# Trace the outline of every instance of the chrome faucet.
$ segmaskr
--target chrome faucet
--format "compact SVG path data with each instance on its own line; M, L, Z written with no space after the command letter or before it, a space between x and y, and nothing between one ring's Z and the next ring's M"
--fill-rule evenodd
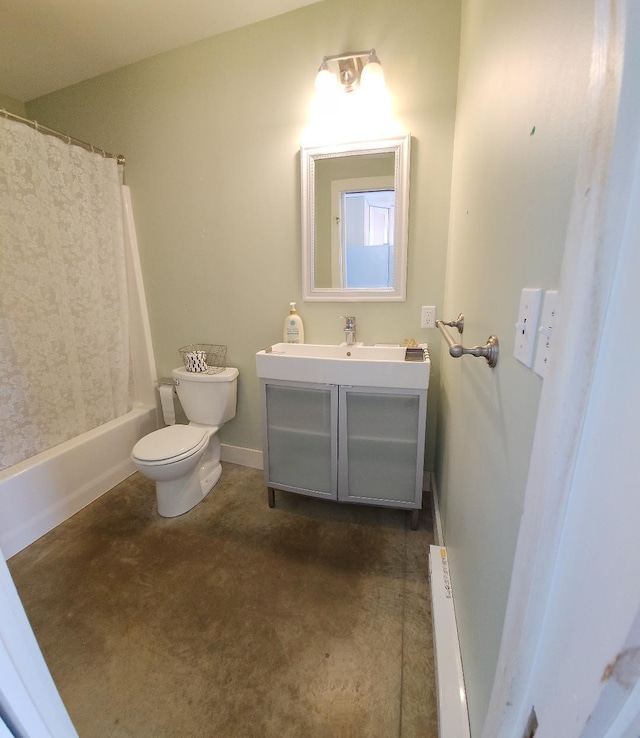
M344 330L345 336L345 341L347 345L354 345L356 342L356 318L353 316L340 316L340 318L345 320L345 326Z

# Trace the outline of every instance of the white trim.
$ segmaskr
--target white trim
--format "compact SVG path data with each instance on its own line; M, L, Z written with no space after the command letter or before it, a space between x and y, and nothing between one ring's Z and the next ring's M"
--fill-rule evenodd
M0 550L0 702L3 714L6 714L17 734L26 738L73 738L77 735L47 667L23 608L3 555Z
M232 463L251 468L263 470L263 452L259 450L223 444L221 446L221 460L227 462Z
M470 732L466 697L452 589L446 551L444 547L431 545L429 555L429 574L432 596L432 613L438 712L439 738L470 738Z

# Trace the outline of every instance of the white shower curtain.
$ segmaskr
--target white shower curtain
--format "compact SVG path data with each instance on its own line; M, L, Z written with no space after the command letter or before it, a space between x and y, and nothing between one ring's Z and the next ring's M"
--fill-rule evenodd
M0 118L0 470L126 413L130 409L129 332L121 194L117 162L39 132L22 123Z

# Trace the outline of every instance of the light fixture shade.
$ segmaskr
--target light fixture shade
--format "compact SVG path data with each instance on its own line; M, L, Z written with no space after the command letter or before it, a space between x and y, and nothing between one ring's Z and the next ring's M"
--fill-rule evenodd
M326 62L323 62L317 74L315 81L315 85L316 93L323 97L334 94L339 86L339 83L334 74L330 70Z
M372 53L367 60L361 75L361 85L369 90L382 89L385 87L384 73L380 61L375 53Z

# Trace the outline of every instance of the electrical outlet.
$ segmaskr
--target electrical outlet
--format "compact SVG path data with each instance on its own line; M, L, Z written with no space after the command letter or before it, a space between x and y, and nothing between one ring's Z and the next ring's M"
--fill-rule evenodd
M436 306L422 306L421 313L421 328L434 328L436 319Z

